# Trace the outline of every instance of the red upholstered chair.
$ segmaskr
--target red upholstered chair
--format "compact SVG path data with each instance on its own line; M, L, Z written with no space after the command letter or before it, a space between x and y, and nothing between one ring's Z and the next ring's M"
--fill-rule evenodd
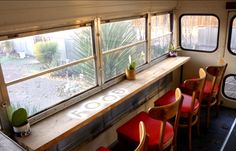
M207 74L207 79L204 87L203 100L202 106L205 106L206 108L206 126L208 129L210 122L210 111L211 107L216 106L217 108L217 114L218 116L220 103L219 96L220 90L224 75L225 71L227 67L227 66L226 62L225 64L217 66L210 66L206 68Z
M217 108L217 116L219 112L220 101L219 98L219 94L225 71L227 67L227 63L225 63L224 59L220 59L219 64L218 66L210 66L206 68L207 75L206 80L203 91L202 106L206 107L206 125L207 129L209 127L210 119L210 110L212 106L216 106ZM181 91L188 94L192 93L191 90L186 87L185 84L181 84L180 87Z
M181 90L178 87L175 92L175 101L167 105L158 107L154 107L150 109L149 109L148 113L146 112L142 112L137 115L117 129L118 138L119 142L120 142L126 145L130 145L137 146L137 145L139 141L138 132L138 122L143 121L146 128L147 133L149 136L148 146L148 150L157 150L161 151L166 148L170 146L174 148L175 151L176 147L176 142L177 130L179 118L179 110L181 106L182 100ZM174 126L173 126L166 120L172 119L174 116L175 118Z
M180 111L181 111L180 116L180 118L179 127L188 128L189 151L190 150L192 149L192 126L196 124L197 124L198 130L198 134L200 134L200 119L199 121L200 113L200 107L202 95L202 92L206 76L206 71L205 73L204 69L200 68L199 71L199 78L186 80L185 81L184 83L187 88L191 90L192 94L191 95L183 93L182 94L183 98L183 102ZM163 96L154 102L154 105L157 106L161 106L169 104L173 102L174 100L174 95L175 97L173 90L170 90ZM182 119L188 122L185 122L181 123L181 119Z
M111 150L107 148L102 146L103 147L99 147L96 151L109 151Z
M149 138L146 132L145 126L143 122L141 120L139 123L139 135L140 141L138 147L134 150L137 151L147 151L147 146ZM99 151L111 151L107 148L103 147L100 147L96 150Z

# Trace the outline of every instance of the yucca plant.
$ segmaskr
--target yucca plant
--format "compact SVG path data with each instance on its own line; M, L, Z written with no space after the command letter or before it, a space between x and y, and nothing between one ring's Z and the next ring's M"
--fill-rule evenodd
M137 38L135 27L130 23L128 22L123 22L119 23L111 23L103 24L101 28L101 32L102 48L103 52L115 48L129 44L135 41ZM127 57L129 54L134 55L135 55L136 49L133 47L125 49L122 51L120 51L103 55L103 60L105 76L105 80L108 80L115 76L123 73L128 63L128 61ZM91 46L92 41L90 37L91 33L88 27L86 30L82 30L81 32L75 33L74 40L74 44L75 46L73 51L74 57L78 58L82 58L87 57L92 55L93 51L92 44ZM83 73L88 79L88 81L95 81L95 73L94 66L94 62L90 61L85 64L80 66L76 69L78 73Z

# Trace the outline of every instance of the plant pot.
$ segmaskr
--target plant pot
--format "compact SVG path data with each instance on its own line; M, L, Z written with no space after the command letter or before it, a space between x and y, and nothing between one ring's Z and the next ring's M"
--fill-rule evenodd
M136 75L135 70L132 70L126 69L125 74L126 72L126 79L130 80L134 80Z
M21 137L30 135L31 132L30 125L27 121L27 124L17 127L13 126L13 129L16 136Z
M169 57L177 57L177 51L170 51L169 53Z

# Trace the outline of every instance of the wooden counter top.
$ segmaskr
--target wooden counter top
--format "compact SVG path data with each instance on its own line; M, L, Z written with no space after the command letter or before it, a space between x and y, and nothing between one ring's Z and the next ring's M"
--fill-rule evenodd
M168 58L145 70L137 74L136 80L131 81L125 80L93 96L51 116L31 126L32 132L30 136L22 138L16 138L18 143L22 145L29 150L35 150L39 151L47 149L56 144L60 141L69 136L92 121L105 113L110 110L116 107L120 104L125 101L139 92L165 76L179 67L185 63L190 60L190 57L174 57L172 58Z

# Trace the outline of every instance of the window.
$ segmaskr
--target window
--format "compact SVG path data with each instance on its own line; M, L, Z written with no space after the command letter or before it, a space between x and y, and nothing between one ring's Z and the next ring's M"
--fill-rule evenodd
M189 50L194 50L206 52L211 52L216 50L218 46L219 21L217 17L213 15L184 15L180 17L180 45L182 49Z
M163 15L152 16L151 19L151 60L155 59L165 54L169 51L169 45L171 41L171 36L172 36L170 24L170 14L165 14Z
M17 39L2 41L0 43L0 59L4 77L7 87L7 89L11 105L15 108L24 107L28 112L31 115L53 106L76 95L85 91L97 85L95 69L95 65L93 47L91 26L75 29L32 36Z
M25 36L35 32L23 33L24 38L18 33L21 38L17 38L0 41L0 60L1 66L0 75L1 87L4 92L0 92L6 101L15 109L22 107L26 109L31 117L30 122L36 122L69 106L76 102L88 97L109 86L122 80L121 76L127 67L129 60L129 55L135 61L139 69L144 69L150 66L146 53L151 54L151 59L153 60L167 53L172 34L170 28L170 14L152 16L151 21L153 23L151 36L152 41L148 42L146 38L148 34L147 27L147 17L130 18L125 20L111 20L100 23L96 17L93 26L91 22L85 25L78 28L64 27L60 29L55 27L55 32L38 31L45 33L35 35ZM151 53L147 48L151 43ZM54 30L53 26L50 30ZM99 66L102 70L98 69Z
M111 79L124 73L124 70L128 64L129 58L128 60L129 54L132 58L132 59L136 61L138 67L139 66L143 65L146 61L145 56L146 49L145 30L145 18L140 18L138 19L134 19L122 21L113 22L109 23L103 23L101 26L101 33L102 49L103 57L104 73L104 77L105 81L107 81Z
M236 55L236 19L234 18L236 18L235 16L232 20L230 25L231 31L230 35L229 40L228 50L233 54Z
M234 74L229 74L231 75L227 75L224 80L223 91L224 96L230 99L232 99L236 100L236 75Z

